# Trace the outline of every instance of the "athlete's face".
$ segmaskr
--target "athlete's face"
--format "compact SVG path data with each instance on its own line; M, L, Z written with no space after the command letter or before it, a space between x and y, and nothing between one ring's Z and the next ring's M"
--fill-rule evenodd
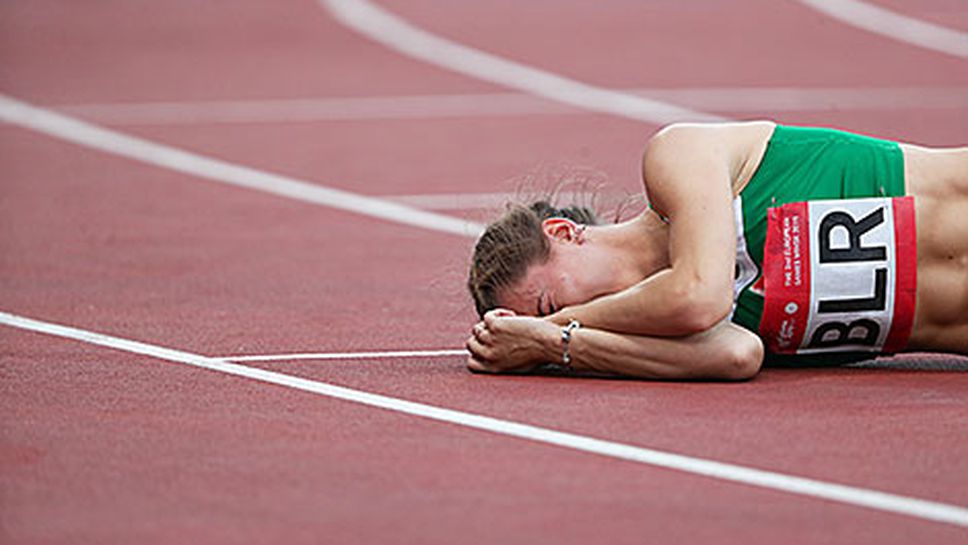
M499 300L502 307L510 309L520 315L540 316L549 315L562 308L587 302L599 296L617 291L625 286L618 286L616 270L611 265L610 256L599 247L586 241L583 232L583 227L566 220L556 218L545 221L543 227L551 246L549 260L531 265L522 280L500 294Z

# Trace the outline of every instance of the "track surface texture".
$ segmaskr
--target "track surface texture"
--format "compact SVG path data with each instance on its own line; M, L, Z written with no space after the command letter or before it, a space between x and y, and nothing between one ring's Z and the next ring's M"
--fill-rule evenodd
M726 384L471 375L459 355L243 362L254 369L621 444L932 502L955 509L954 522L711 477L432 419L7 325L0 331L0 542L14 544L91 543L724 543L963 544L968 538L968 368L965 358L913 355L846 368L767 369L749 383ZM606 194L636 193L641 146L659 124L561 102L414 57L366 37L336 17L337 2L307 0L190 2L7 0L0 4L0 93L41 108L163 145L318 186L429 208L430 197L454 195L448 215L480 222L492 216L474 197L554 183L560 172L591 169L610 179ZM84 146L17 123L0 124L0 311L212 358L261 354L460 349L475 316L462 286L472 239L336 207L239 187ZM826 125L929 145L968 144L968 60L846 24L796 1L467 2L380 0L376 7L441 38L589 86L657 100L714 117ZM949 0L876 0L879 7L966 34L968 4Z

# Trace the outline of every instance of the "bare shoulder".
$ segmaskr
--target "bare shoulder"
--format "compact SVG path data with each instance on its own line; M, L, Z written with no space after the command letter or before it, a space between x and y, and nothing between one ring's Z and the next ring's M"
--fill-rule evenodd
M676 123L664 127L650 137L642 157L642 173L647 189L677 180L692 173L719 171L726 169L734 187L741 185L758 164L776 125L773 121L758 120L756 121L712 123Z
M656 139L662 139L672 137L707 135L720 138L734 138L771 132L776 125L775 121L767 120L752 120L748 121L724 122L680 122L667 125L658 130L651 138Z
M756 121L712 123L676 123L665 126L651 136L647 144L644 156L647 159L665 160L669 155L676 156L684 152L693 152L700 148L714 153L735 149L741 149L761 143L769 139L776 125L774 121L758 120Z

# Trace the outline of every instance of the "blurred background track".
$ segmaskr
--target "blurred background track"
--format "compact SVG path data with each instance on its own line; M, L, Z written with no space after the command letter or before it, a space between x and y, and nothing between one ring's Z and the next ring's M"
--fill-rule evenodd
M480 432L0 326L0 540L6 543L197 542L642 543L704 542L731 543L959 543L965 528L741 485ZM342 26L318 2L68 2L7 0L0 4L0 93L173 147L317 184L437 209L432 203L458 201L443 212L481 221L536 168L536 184L551 184L567 164L610 177L609 195L640 191L638 156L656 125L584 110L495 85L403 56ZM211 182L84 148L8 124L0 127L0 310L206 355L459 348L475 318L462 284L472 240ZM426 31L502 57L605 89L623 90L723 117L825 125L931 145L965 145L968 140L968 61L847 26L797 2L543 1L500 2L380 1L379 5ZM861 369L767 370L749 384L692 384L471 376L459 356L257 363L250 365L348 387L635 445L964 506L968 504L968 377L964 360L904 360ZM959 30L968 30L968 9L963 2L877 0L879 5Z

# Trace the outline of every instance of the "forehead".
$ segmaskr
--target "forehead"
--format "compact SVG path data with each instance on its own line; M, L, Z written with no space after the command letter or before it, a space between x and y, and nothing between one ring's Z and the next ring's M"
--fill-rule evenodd
M551 268L545 263L530 266L524 277L517 283L501 291L499 298L499 303L502 307L510 309L518 314L535 315L538 311L538 300L542 293L549 289Z

